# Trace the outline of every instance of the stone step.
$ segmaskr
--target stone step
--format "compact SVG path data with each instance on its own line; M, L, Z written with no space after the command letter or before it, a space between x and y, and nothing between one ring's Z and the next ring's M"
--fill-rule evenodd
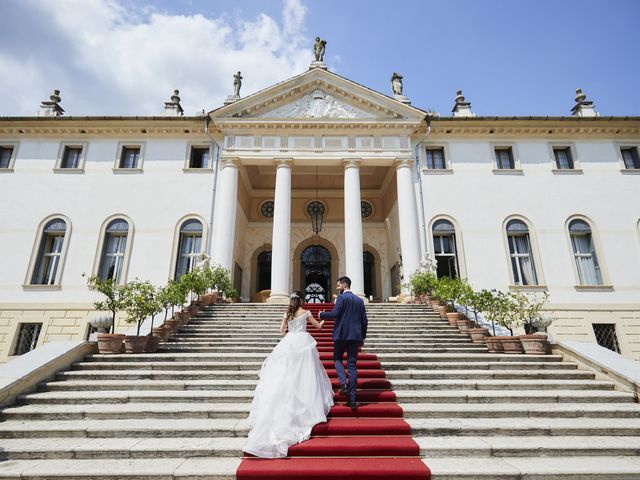
M457 347L472 347L475 349L486 349L486 346L479 344L472 344L468 338L461 338L457 339L434 340L420 339L414 339L413 341L391 342L387 340L373 340L367 339L366 343L367 349L409 349L417 347L438 348L445 348L450 346ZM239 339L215 340L197 339L185 339L185 337L180 338L172 338L168 341L159 343L163 346L176 346L181 348L191 346L204 347L202 346L223 347L229 347L238 346L244 350L251 349L255 346L260 347L268 347L273 348L278 341L274 339L259 339L255 340ZM325 339L315 339L320 346L332 346L334 342L327 338Z
M562 355L537 355L515 354L477 353L469 355L446 353L405 354L401 353L383 353L378 355L384 366L388 362L394 361L399 362L405 362L428 361L437 362L441 361L445 362L456 361L475 361L479 362L486 361L501 361L510 362L514 361L525 362L562 362Z
M422 403L400 403L404 411L404 418L424 419L441 418L537 418L640 418L640 405L633 403L612 404L604 403L584 403L567 402L563 403L544 404L512 403L495 403L482 405L474 404L444 404Z
M82 437L95 438L126 437L132 438L149 437L163 438L172 437L246 437L248 433L248 423L239 416L235 418L164 418L160 422L158 418L112 419L106 421L101 419L71 420L34 420L30 421L8 420L0 423L0 438Z
M203 361L215 361L231 363L249 361L257 361L262 362L267 354L261 354L241 352L231 355L220 353L206 353L196 354L175 352L177 353L156 352L158 353L124 354L93 354L85 356L85 360L90 361L126 362L149 361L163 361L167 362L176 361L192 361L196 362Z
M530 390L512 391L492 390L470 391L461 390L455 391L433 391L401 390L395 392L399 403L461 404L467 403L472 404L509 403L527 404L540 403L548 404L559 403L600 403L617 404L634 403L633 393L610 390L550 390L542 391ZM86 390L46 391L30 393L18 397L20 404L54 404L123 403L134 402L145 403L156 402L179 403L197 402L216 403L239 402L251 403L254 393L252 389L240 390L139 390L134 388L127 390L102 390L87 388Z
M468 418L408 418L404 419L411 425L413 436L483 436L487 435L532 436L556 436L560 435L577 436L602 435L627 436L640 436L640 418L553 418L549 417L531 418L487 418L470 417Z
M147 438L143 437L137 438L117 437L113 438L19 438L3 439L0 460L53 459L111 459L116 464L115 459L172 458L178 456L186 458L205 457L243 457L242 448L247 439L238 437L200 437L192 438L178 437L157 439L153 437ZM2 478L2 468L0 468L0 478Z
M544 458L549 457L594 456L606 457L611 456L637 456L640 451L640 436L547 436L543 437L533 436L521 436L516 443L513 437L500 435L498 436L463 436L413 437L420 447L420 453L428 465L431 458L446 457L490 457L494 458L505 457L528 457L535 453Z
M562 390L613 390L615 386L614 382L607 381L585 380L558 380L546 379L542 380L528 379L490 380L472 379L441 380L433 379L425 380L417 379L395 379L391 381L392 389L397 390L439 390L443 389L452 390Z
M115 461L111 458L97 459L72 459L16 460L4 463L0 469L0 478L10 479L47 480L57 479L66 480L74 479L95 480L111 479L160 480L186 479L193 480L236 480L235 473L242 459L235 457L231 458L227 457L193 458L178 457L176 458L125 458Z
M426 380L399 379L391 381L392 389L397 390L497 390L505 391L528 390L613 390L614 383L606 381L584 380L481 380L470 379ZM39 388L43 391L84 390L129 390L133 389L146 390L168 389L173 390L221 390L254 389L258 380L129 380L120 378L113 380L70 380L47 382L40 384Z
M95 379L99 380L122 379L130 380L139 379L175 380L202 379L257 379L259 370L211 370L166 369L164 370L142 369L126 370L92 369L62 371L56 374L56 380L88 380ZM432 371L410 370L386 372L386 377L390 380L419 379L476 379L480 380L493 379L497 380L514 379L527 379L540 380L544 379L561 380L590 379L596 378L594 374L586 371L552 371L490 370L485 371L445 370ZM359 378L372 378L368 373L368 369L359 369Z
M434 370L411 369L409 370L396 370L386 371L387 378L391 380L402 379L449 379L453 378L466 379L535 379L539 380L544 379L595 379L595 374L591 372L578 370L571 371L561 370L557 371L551 370L542 371L530 370L470 370Z
M384 361L382 366L387 373L411 369L420 370L447 370L451 369L478 370L543 370L554 370L563 371L570 370L576 370L578 366L575 362L531 362L515 361L511 362L507 361L487 362L469 362L467 361L457 362L392 362Z
M494 370L498 371L505 370L532 371L538 370L549 371L577 371L577 364L568 362L484 362L416 362L412 363L406 362L385 362L384 369L388 374L395 372L407 370L445 370ZM177 369L191 370L195 369L206 370L259 370L262 362L254 361L221 362L209 361L192 362L176 360L172 362L162 361L147 361L143 360L138 362L130 361L117 362L97 361L76 362L70 366L72 370L94 370L98 369L113 370L143 369L159 371ZM326 361L331 365L333 361Z
M155 418L159 419L172 418L243 418L249 415L250 403L159 403L101 403L54 405L33 404L7 408L2 411L2 420L75 420ZM587 404L575 403L553 404L525 404L503 403L478 406L477 404L408 404L401 404L405 418L423 419L446 418L634 418L640 418L640 406L634 403L614 404Z
M431 471L433 480L572 480L638 480L640 470L640 459L632 457L609 456L604 459L600 456L544 457L534 456L531 451L529 456L504 458L484 457L465 457L463 462L459 457L444 457L423 459Z

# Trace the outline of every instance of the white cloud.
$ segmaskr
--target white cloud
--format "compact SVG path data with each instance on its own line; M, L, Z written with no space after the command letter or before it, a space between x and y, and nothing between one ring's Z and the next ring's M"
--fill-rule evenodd
M31 0L27 2L2 2L0 12L11 10L20 23L13 32L10 25L0 39L0 89L0 115L34 115L40 103L55 88L61 89L62 105L68 115L158 115L174 89L179 88L186 115L218 107L232 90L233 74L240 69L244 78L241 94L246 95L304 71L311 60L311 42L303 36L306 8L297 0L284 0L281 20L262 13L253 19L231 20L223 13L214 19L200 15L171 15L148 7L133 9L120 0L68 0L53 2L46 0ZM19 27L33 32L21 40L28 45L7 41L7 37L19 35Z

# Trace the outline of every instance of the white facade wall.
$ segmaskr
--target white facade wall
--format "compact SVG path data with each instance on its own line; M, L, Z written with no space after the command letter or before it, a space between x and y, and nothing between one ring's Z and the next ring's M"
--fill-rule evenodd
M129 267L124 278L129 281L136 276L163 285L173 274L172 256L176 226L188 214L203 219L205 234L210 228L214 171L188 173L183 171L189 144L186 140L155 139L147 140L127 139L127 143L140 143L143 147L142 173L114 173L113 169L120 144L118 140L88 139L86 150L86 160L83 173L53 173L61 142L56 140L25 140L20 142L13 172L0 175L0 201L3 206L0 250L2 254L2 274L0 278L0 303L38 302L42 303L91 302L96 297L86 286L87 278L97 266L98 244L101 227L110 216L121 215L131 220L133 227ZM23 289L23 284L28 283L27 272L39 226L44 219L55 214L64 215L70 222L67 233L69 242L59 290L47 286Z

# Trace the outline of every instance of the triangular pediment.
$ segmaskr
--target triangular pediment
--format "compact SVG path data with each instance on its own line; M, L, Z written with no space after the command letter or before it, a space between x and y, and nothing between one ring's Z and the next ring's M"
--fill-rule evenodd
M384 120L413 120L420 121L424 119L425 112L333 73L320 68L315 68L309 71L210 112L212 119L221 120L234 118L263 120L267 119L317 121L369 121L377 119Z

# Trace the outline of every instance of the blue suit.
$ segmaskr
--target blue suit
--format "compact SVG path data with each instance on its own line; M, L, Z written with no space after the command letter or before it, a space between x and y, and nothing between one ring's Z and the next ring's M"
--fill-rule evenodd
M332 312L323 312L319 315L321 319L335 318L332 336L334 343L334 352L333 356L338 378L340 385L346 385L346 377L342 359L345 352L347 352L348 384L348 397L350 402L356 403L357 373L357 355L359 346L366 338L368 322L363 300L348 290L338 296Z

